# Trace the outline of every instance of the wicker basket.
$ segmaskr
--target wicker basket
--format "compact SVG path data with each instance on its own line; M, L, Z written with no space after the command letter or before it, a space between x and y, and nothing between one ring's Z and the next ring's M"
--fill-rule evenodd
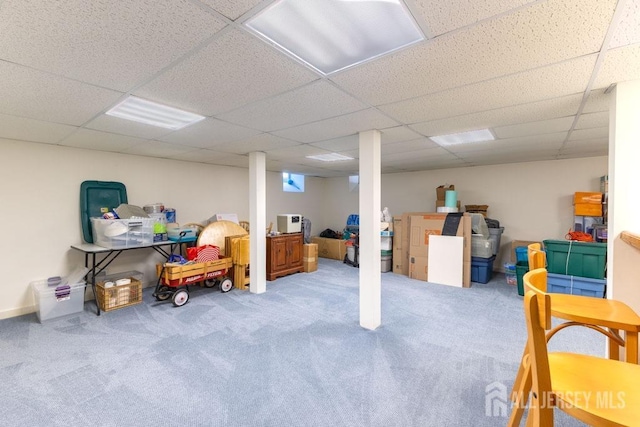
M100 310L107 312L113 310L138 304L142 302L142 283L138 280L134 278L130 278L131 282L130 284L105 288L103 282L96 283L96 296Z

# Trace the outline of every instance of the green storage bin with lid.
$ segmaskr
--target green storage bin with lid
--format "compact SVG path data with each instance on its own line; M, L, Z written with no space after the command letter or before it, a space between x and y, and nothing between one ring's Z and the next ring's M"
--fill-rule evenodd
M552 240L544 240L544 244L547 260L547 269L549 273L598 279L604 279L606 274L607 243Z

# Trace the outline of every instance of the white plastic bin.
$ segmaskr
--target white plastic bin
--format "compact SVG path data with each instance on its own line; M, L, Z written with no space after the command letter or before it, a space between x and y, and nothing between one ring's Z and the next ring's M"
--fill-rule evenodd
M33 293L37 308L36 313L38 318L41 323L51 319L72 314L78 313L83 311L84 303L85 281L73 284L68 284L69 288L57 287L48 285L46 280L31 282Z

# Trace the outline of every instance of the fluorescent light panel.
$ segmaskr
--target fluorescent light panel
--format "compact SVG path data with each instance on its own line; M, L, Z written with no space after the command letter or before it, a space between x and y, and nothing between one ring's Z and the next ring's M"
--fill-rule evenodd
M168 129L177 130L205 119L205 116L203 116L136 97L130 96L105 113L108 115L134 121Z
M482 130L477 130L459 133L428 137L433 141L442 146L481 142L495 140L494 135L487 129L480 129Z
M353 158L348 156L343 155L336 153L330 153L326 154L316 155L310 156L306 156L307 158L317 160L329 162L336 161L342 161L353 160Z
M260 36L275 44L289 54L304 62L321 73L326 75L383 55L423 40L424 36L401 0L279 0L246 22L245 25Z

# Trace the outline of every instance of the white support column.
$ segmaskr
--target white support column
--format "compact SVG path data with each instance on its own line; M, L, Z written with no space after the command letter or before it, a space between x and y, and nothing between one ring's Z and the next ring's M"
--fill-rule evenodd
M360 324L363 328L374 330L381 324L381 243L380 232L381 192L380 188L381 180L380 174L381 170L381 136L379 131L372 130L359 133L359 268Z
M640 235L640 185L640 169L637 162L640 156L640 80L618 83L613 93L610 108L609 133L609 167L608 218L607 297L623 301L636 311L640 313L640 292L638 292L638 266L640 262L640 252L620 239L620 232L626 230Z
M266 224L266 155L262 152L251 152L249 155L250 165L249 169L250 177L250 255L250 292L258 294L266 292L266 240L265 236Z

